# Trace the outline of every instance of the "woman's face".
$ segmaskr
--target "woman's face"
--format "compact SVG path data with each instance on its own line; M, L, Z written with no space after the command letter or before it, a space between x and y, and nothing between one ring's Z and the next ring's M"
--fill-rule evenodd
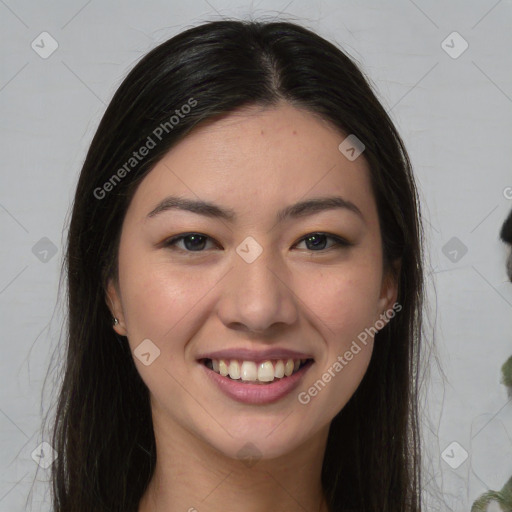
M396 283L383 274L381 239L378 217L364 154L351 161L337 148L346 137L310 114L285 104L273 109L253 107L202 125L173 148L139 185L124 219L119 250L119 287L109 284L108 302L119 321L116 331L127 336L137 369L150 391L153 417L171 435L182 432L234 458L249 441L262 458L271 458L291 452L320 432L325 432L334 416L345 406L365 374L373 348L372 327L383 327L382 315L396 301ZM192 202L201 201L214 205L195 212L170 206L157 208L169 196ZM264 380L281 375L288 359L314 359L295 375L281 377L270 383ZM237 377L236 358L245 379L233 380L204 365L211 358L225 374L222 358L233 377ZM294 207L298 203L333 197L344 199L338 205ZM174 236L195 234L167 244ZM337 236L350 245L338 245ZM240 353L215 354L227 350ZM249 382L259 376L263 382Z

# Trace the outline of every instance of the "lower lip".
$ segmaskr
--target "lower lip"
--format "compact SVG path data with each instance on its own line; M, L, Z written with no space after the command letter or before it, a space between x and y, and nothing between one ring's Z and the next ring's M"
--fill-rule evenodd
M209 377L219 388L225 395L239 402L250 404L267 404L275 402L283 398L299 386L302 379L314 362L310 361L298 371L290 376L275 381L269 384L254 384L244 383L239 380L233 380L228 377L225 377L208 368L201 362L199 363L204 369Z

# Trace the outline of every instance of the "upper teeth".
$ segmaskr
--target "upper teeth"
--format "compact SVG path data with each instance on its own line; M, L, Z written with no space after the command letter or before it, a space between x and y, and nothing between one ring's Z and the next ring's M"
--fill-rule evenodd
M277 360L275 361L267 360L257 364L255 361L248 361L213 359L212 362L213 370L223 376L228 376L232 379L246 381L272 382L276 378L281 378L291 375L299 369L301 362L307 361L307 359L299 359Z

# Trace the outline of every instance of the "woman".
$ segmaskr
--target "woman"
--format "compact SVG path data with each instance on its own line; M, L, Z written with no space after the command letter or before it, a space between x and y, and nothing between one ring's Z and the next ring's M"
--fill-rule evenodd
M182 511L271 510L420 512L420 465L416 375L419 363L423 280L420 212L410 162L398 133L358 67L336 47L305 28L289 23L218 21L189 29L158 46L139 62L117 90L95 134L79 178L70 225L66 259L69 284L69 331L64 379L56 413L53 446L60 455L51 468L55 511Z

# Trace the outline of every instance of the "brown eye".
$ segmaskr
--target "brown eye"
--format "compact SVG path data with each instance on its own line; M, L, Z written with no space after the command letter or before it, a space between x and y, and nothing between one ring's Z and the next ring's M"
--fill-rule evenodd
M331 235L327 233L317 232L319 233L312 233L307 235L300 240L300 243L305 241L307 249L311 250L314 252L318 252L326 250L333 248L338 248L347 247L353 245L343 239L334 235ZM326 248L327 240L330 239L335 242L331 246Z
M188 252L203 252L207 241L212 239L206 235L198 233L189 233L176 236L166 241L164 244L165 247L176 247L180 250ZM183 247L178 247L177 245L179 242L183 242Z

